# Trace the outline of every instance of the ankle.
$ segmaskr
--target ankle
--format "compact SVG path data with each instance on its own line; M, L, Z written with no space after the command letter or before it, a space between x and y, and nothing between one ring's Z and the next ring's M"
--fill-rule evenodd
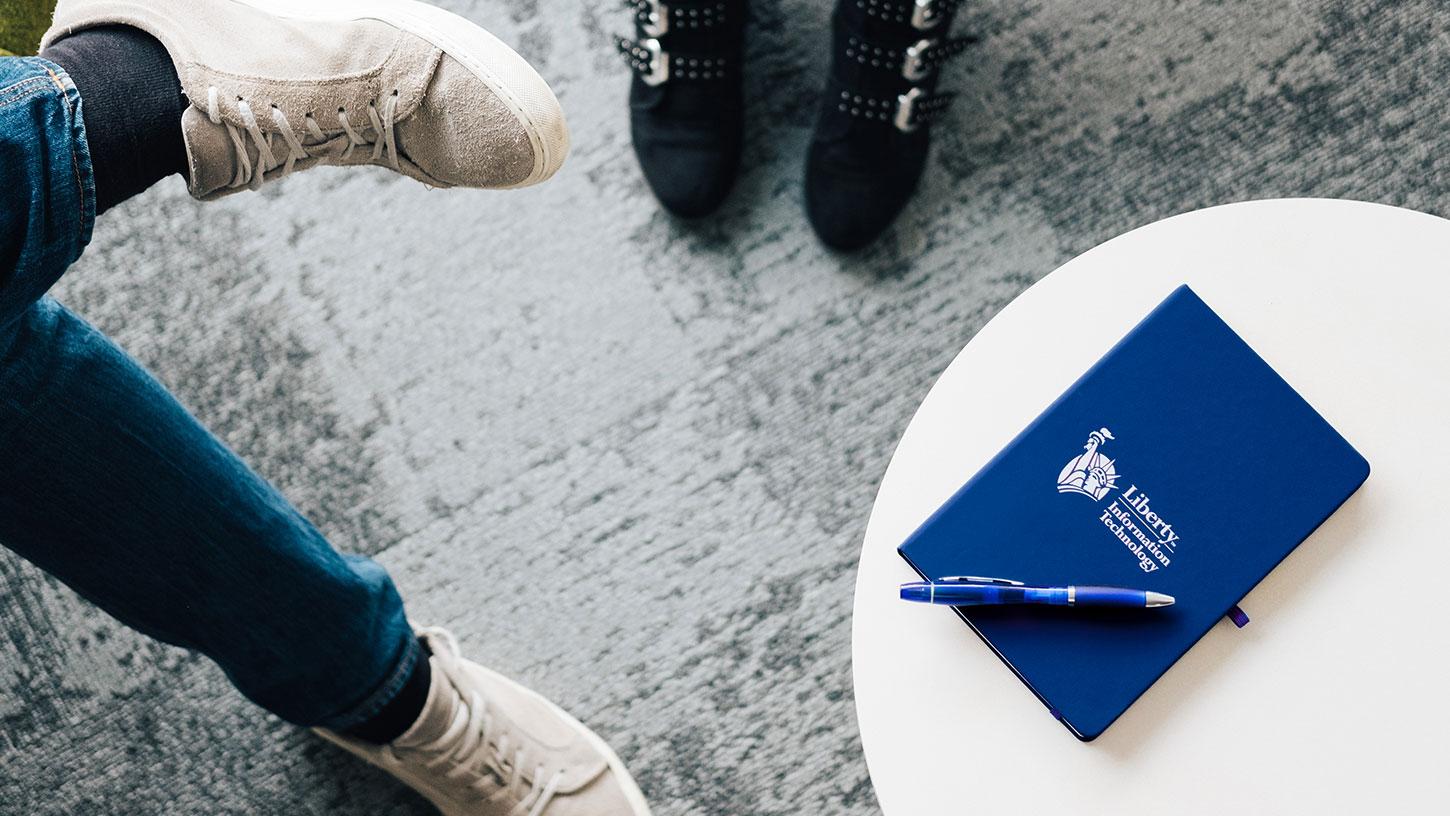
M81 112L94 171L98 213L144 190L166 176L186 172L186 153L181 130L181 115L187 104L170 54L160 42L142 30L128 26L114 25L84 29L56 40L40 54L69 73L82 99Z
M420 643L421 648L408 677L395 695L377 714L345 732L349 736L377 745L391 743L410 729L418 721L424 710L432 683L432 671L426 645Z

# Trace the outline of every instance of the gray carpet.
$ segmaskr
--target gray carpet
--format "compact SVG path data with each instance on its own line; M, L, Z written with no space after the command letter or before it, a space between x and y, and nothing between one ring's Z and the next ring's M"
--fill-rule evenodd
M888 239L858 258L821 251L801 217L800 168L825 57L826 0L760 0L751 37L748 169L720 217L690 228L658 212L631 156L623 97L627 79L608 37L627 23L612 0L448 2L517 44L555 85L572 123L575 151L557 180L538 189L504 194L430 191L382 171L311 171L257 193L200 206L173 179L108 215L58 295L116 337L343 547L373 554L394 571L416 619L455 628L471 654L557 698L616 744L662 815L876 813L855 727L849 654L854 565L876 485L914 408L959 348L1008 301L1063 261L1125 230L1184 210L1249 198L1299 195L1355 197L1444 214L1450 177L1447 13L1439 0L1263 3L1246 0L969 2L959 28L985 37L952 72L963 98L938 135L925 188ZM0 814L427 814L423 800L306 734L247 706L208 662L131 634L28 565L1 554L0 579ZM588 581L588 598L577 606L525 592L531 584Z

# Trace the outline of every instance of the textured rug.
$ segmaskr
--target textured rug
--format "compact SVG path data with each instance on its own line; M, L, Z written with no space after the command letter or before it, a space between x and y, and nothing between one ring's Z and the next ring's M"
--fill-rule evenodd
M382 171L315 171L212 205L194 203L175 178L109 214L57 295L110 332L343 547L373 554L395 573L416 620L452 626L472 655L561 701L618 746L662 816L876 813L853 714L849 648L855 561L877 483L914 408L959 348L1014 295L1070 257L1132 227L1193 208L1251 198L1302 195L1362 198L1445 214L1450 177L1447 13L1439 0L1262 3L1245 0L968 2L958 28L984 37L951 74L963 97L938 134L925 187L889 238L859 257L834 257L817 246L801 216L801 163L826 58L827 0L759 0L749 46L750 137L743 179L722 213L702 226L682 226L658 212L631 156L624 99L627 80L609 39L628 22L613 0L446 2L511 41L555 84L574 130L574 154L555 182L509 194L431 191ZM428 806L397 783L244 703L207 661L133 635L18 558L0 556L0 814L428 814ZM537 583L588 582L589 598L573 606L526 591Z

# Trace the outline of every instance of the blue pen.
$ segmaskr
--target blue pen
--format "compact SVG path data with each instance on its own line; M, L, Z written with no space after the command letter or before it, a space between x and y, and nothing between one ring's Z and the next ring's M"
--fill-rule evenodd
M900 597L904 600L950 606L969 606L1015 604L1033 604L1086 607L1149 608L1172 605L1175 600L1172 596L1153 591L1101 586L1035 587L1007 579L966 576L941 577L938 581L905 583L900 586Z

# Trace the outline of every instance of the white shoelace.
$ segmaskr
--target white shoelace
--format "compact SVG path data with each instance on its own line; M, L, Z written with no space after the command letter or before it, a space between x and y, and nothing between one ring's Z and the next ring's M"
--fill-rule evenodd
M441 736L427 744L405 750L418 752L429 757L423 763L430 768L442 770L444 777L461 782L475 792L496 800L506 795L520 796L519 802L509 811L510 816L541 816L555 796L564 772L560 769L546 780L543 765L536 766L528 792L523 791L525 781L526 753L521 747L510 754L510 735L504 733L491 743L494 721L487 702L475 692L466 693L460 712ZM452 675L460 658L459 646L453 634L442 628L419 629L432 645L443 641L447 652L437 663L460 692L466 684Z
M284 176L291 172L296 161L310 157L306 147L294 132L285 114L275 104L271 106L270 117L276 129L273 133L263 131L251 107L245 99L238 97L237 104L245 126L245 133L250 136L259 153L257 165L253 167L242 130L221 118L218 87L213 86L208 89L207 108L208 117L213 124L225 124L238 160L231 187L249 186L254 190L265 180ZM371 159L375 162L386 152L389 165L395 170L399 169L394 127L398 96L397 90L383 97L383 109L380 115L375 102L369 102L367 107L368 123L358 123L363 132L354 126L343 107L338 109L337 117L349 142L341 157L348 158L357 147L372 145ZM310 112L304 117L304 127L317 145L328 140ZM276 152L278 137L282 140L287 150L285 158L279 159ZM370 128L373 139L366 139L363 134ZM271 176L266 175L281 166L282 171Z

